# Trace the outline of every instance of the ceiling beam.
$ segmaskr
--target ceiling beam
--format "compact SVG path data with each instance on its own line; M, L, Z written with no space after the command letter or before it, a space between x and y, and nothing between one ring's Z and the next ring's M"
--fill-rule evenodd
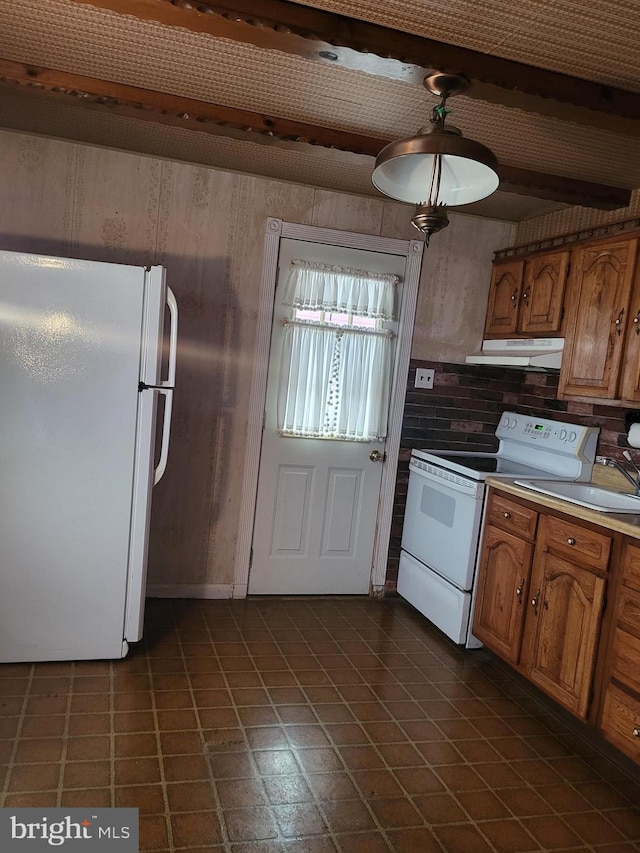
M453 45L383 26L281 0L120 0L73 0L78 3L219 37L286 52L307 58L416 83L421 82L427 71L438 70L464 74L472 83L465 96L571 120L585 125L612 129L632 135L640 135L640 94ZM568 117L567 108L574 110Z
M31 92L141 120L187 128L216 135L226 128L262 135L275 143L279 141L305 143L375 157L390 140L290 120L98 79L0 59L0 85L26 87ZM629 190L500 165L501 191L607 210L629 206L631 194Z

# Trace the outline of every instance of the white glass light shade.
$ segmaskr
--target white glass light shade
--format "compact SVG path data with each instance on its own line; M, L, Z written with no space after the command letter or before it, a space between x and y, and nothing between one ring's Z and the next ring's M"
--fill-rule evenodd
M491 151L478 142L445 132L424 134L392 143L384 148L377 157L372 179L375 186L384 194L397 200L417 204L427 204L435 157L440 154L442 167L438 196L434 203L452 206L468 204L479 200L493 193L498 187L497 160Z

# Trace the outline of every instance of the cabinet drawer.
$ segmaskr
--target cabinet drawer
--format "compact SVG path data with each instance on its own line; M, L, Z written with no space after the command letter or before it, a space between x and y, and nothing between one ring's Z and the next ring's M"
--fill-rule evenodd
M545 516L543 520L543 539L547 548L563 556L567 559L597 569L606 570L608 565L611 546L611 538L606 535L584 528L572 522L549 516Z
M601 725L601 729L604 736L634 760L640 763L640 700L633 697L613 686L609 686L606 695Z
M640 593L640 547L633 545L628 545L625 553L623 577L622 581L624 585L633 589Z
M627 587L621 587L618 598L618 604L616 617L619 623L623 626L640 635L640 593ZM640 657L639 655L637 667L640 671Z
M614 637L614 647L612 665L612 676L633 690L640 694L640 639L617 626Z
M494 525L512 534L533 542L536 531L538 514L535 510L525 507L495 493L491 495L485 523Z

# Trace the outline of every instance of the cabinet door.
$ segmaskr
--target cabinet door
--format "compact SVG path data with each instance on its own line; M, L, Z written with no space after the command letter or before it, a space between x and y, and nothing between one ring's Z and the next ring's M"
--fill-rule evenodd
M516 665L519 661L523 627L523 621L534 545L488 524L485 530L479 570L478 589L473 626L473 634L504 659Z
M637 249L637 239L628 239L575 248L568 297L570 309L566 327L565 349L560 376L558 397L581 396L612 399L617 399L626 324Z
M559 333L562 325L562 316L564 295L570 252L564 251L535 257L526 262L522 289L519 325L519 332L530 334Z
M489 294L485 331L485 335L503 337L513 335L517 330L519 306L524 265L524 260L499 261L494 264Z
M620 399L640 403L640 269L638 269L635 276L635 282L629 306L629 315L627 325L627 334L623 362L623 369L620 390Z
M525 641L526 655L523 650L529 678L554 699L584 720L588 712L603 605L605 580L592 572L544 551L537 555L530 586Z

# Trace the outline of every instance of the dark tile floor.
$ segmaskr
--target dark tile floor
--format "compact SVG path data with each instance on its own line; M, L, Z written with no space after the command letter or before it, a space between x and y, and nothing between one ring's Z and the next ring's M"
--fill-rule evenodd
M149 602L146 637L125 661L1 666L0 671L0 806L139 806L142 850L243 853L378 853L385 850L401 853L567 850L621 853L640 849L640 776L589 744L581 727L554 710L484 650L464 653L441 636L401 600L337 599Z

